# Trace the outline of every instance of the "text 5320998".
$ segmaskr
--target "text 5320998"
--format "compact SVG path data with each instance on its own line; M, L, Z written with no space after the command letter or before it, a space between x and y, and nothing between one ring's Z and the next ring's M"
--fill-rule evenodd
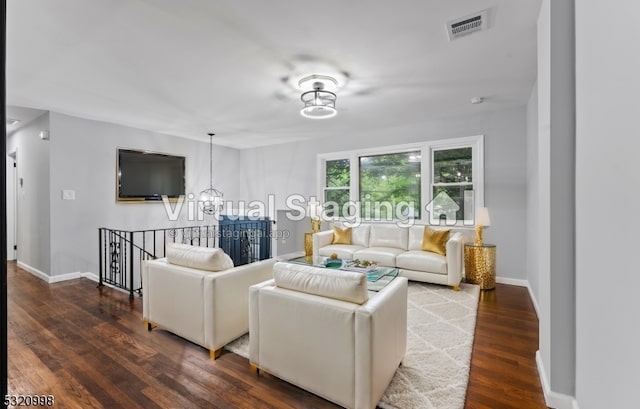
M5 395L4 399L4 403L5 407L7 406L22 407L40 407L53 406L55 402L55 399L53 395Z

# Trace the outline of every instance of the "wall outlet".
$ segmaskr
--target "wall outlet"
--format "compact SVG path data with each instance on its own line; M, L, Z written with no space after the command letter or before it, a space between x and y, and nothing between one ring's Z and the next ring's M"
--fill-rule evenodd
M65 200L75 200L75 191L73 190L63 190L62 193L62 199Z

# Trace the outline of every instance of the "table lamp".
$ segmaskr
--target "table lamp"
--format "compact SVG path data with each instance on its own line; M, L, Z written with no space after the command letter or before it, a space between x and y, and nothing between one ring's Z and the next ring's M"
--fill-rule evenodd
M475 245L481 246L483 243L483 231L484 227L490 227L490 218L488 208L483 207L481 208L477 208L475 212Z
M316 202L310 202L307 210L309 215L311 219L311 233L314 234L320 232L320 228L321 220L320 216L323 210L322 205Z

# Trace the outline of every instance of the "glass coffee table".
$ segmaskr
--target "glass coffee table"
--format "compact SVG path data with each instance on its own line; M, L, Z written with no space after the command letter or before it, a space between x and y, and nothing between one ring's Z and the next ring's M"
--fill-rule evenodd
M332 259L322 256L303 256L283 261L289 263L307 265L322 268L335 269L339 270L360 272L366 274L368 290L377 292L381 290L393 280L397 276L399 272L397 268L393 267L375 266L374 268L364 269L351 267L350 265L353 260L339 259Z

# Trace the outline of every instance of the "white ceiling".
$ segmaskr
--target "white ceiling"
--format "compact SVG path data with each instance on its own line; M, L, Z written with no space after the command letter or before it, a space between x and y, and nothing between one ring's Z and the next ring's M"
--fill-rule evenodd
M317 3L295 0L180 0L7 0L7 104L48 110L206 141L208 132L215 131L217 144L243 148L341 134L351 131L390 127L402 123L420 123L430 119L458 116L525 105L536 76L536 21L541 0L398 0L394 1L326 0ZM283 81L302 60L309 69L330 67L349 73L349 82L337 93L338 116L324 120L312 120L301 117L299 96ZM445 22L488 8L490 29L449 42ZM486 98L482 105L473 105L468 101L477 95Z

